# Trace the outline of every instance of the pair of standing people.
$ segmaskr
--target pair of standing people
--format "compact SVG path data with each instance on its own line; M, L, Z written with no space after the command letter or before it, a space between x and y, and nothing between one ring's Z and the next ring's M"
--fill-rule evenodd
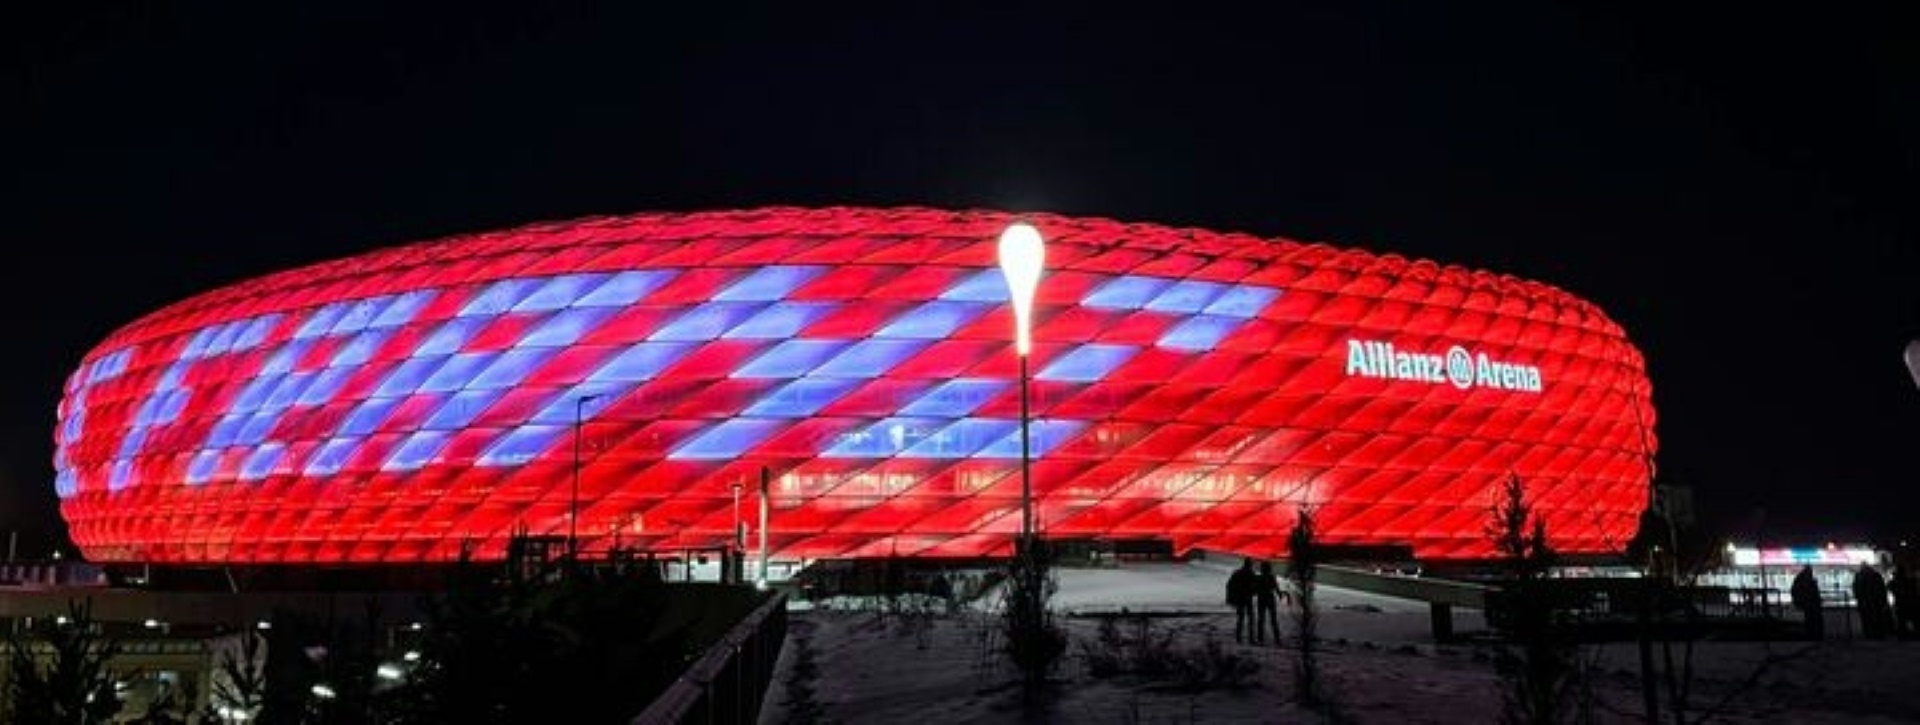
M1227 603L1235 610L1235 641L1263 644L1267 633L1271 633L1273 644L1278 645L1281 641L1277 612L1279 603L1287 598L1288 594L1280 588L1278 579L1270 562L1262 562L1256 572L1253 560L1249 557L1228 579L1226 590Z

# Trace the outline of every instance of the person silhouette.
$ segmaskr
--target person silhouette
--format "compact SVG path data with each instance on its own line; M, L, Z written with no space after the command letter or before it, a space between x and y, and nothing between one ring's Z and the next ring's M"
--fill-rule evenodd
M1875 568L1863 562L1856 570L1851 585L1856 605L1861 621L1863 639L1883 639L1892 633L1893 625L1887 587L1884 579Z
M1279 581L1270 562L1261 562L1254 587L1256 609L1253 642L1257 644L1262 643L1266 632L1271 632L1273 645L1278 646L1282 643L1277 613L1278 603L1286 599L1287 594L1280 589Z
M1807 634L1812 639L1818 640L1824 637L1824 617L1819 586L1811 567L1807 565L1793 579L1790 591L1792 604L1801 611Z
M1243 559L1243 565L1230 575L1226 587L1226 601L1235 610L1235 642L1244 642L1246 637L1250 634L1247 630L1252 618L1251 606L1253 602L1256 580L1252 558Z

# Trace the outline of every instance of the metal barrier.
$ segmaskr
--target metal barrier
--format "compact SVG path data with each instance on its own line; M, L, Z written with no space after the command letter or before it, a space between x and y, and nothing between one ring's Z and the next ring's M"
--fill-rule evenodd
M775 594L730 630L643 711L629 722L633 725L665 725L671 723L750 723L756 721L786 634L787 626L786 595Z

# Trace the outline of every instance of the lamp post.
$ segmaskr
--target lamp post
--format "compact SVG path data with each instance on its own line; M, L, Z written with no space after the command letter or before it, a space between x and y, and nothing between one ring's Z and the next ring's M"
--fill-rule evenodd
M1044 243L1039 231L1029 224L1016 221L1001 233L998 244L998 261L1008 286L1015 318L1016 334L1016 351L1019 362L1021 413L1021 476L1022 516L1020 550L1031 546L1034 526L1031 498L1030 451L1029 354L1031 350L1031 324L1034 296L1044 268Z
M584 405L588 402L599 398L600 394L590 394L577 397L575 403L572 478L571 490L569 502L568 563L570 568L577 564L578 552L577 526L578 520L579 488L581 468L581 439Z

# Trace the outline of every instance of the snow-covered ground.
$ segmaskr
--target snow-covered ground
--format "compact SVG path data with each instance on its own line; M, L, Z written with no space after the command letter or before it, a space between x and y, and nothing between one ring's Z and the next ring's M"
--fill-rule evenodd
M848 609L850 603L793 612L792 625L763 713L762 723L964 723L1030 721L1073 723L1328 722L1325 711L1306 711L1294 702L1295 647L1235 645L1231 611L1221 602L1226 571L1207 564L1132 564L1116 569L1062 569L1053 603L1073 639L1043 710L1023 707L1016 673L999 649L998 616L979 609L928 618ZM1321 586L1323 683L1342 720L1365 723L1494 723L1501 707L1489 649L1473 644L1432 644L1426 604ZM1825 643L1706 643L1697 647L1691 701L1698 715L1712 707L1716 723L1920 723L1920 643L1834 641ZM1099 613L1124 609L1153 615L1156 631L1174 631L1179 648L1197 652L1210 640L1259 664L1249 687L1188 692L1125 677L1097 678L1087 671L1082 644L1096 641ZM1631 643L1586 648L1599 719L1606 722L1638 722L1642 705L1637 649ZM1482 625L1480 612L1455 611L1456 628L1468 633ZM1292 627L1283 611L1283 634Z

